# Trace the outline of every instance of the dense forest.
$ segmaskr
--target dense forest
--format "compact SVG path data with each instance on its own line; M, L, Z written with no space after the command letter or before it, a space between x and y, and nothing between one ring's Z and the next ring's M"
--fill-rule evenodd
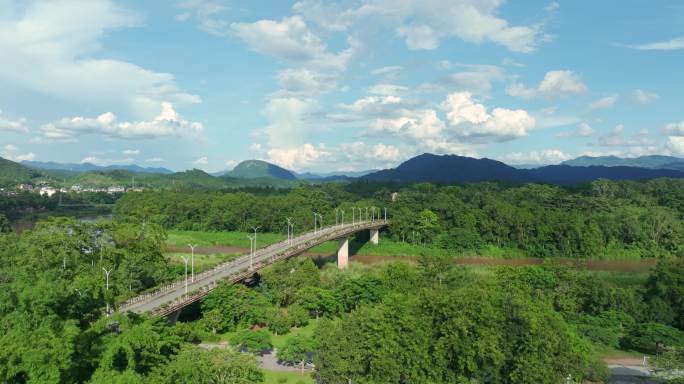
M580 187L483 183L454 186L370 184L302 186L288 191L267 189L248 192L161 192L127 193L116 201L113 219L92 223L56 217L41 221L31 230L13 234L5 216L0 216L0 383L261 383L265 378L254 357L273 348L280 337L277 360L293 366L315 364L314 376L320 383L559 383L606 380L608 372L600 351L619 350L648 354L653 365L670 369L684 366L684 260L680 253L684 182L664 179L645 182L599 181ZM317 266L310 258L291 259L263 270L247 285L223 285L183 313L177 323L130 314L106 313L128 298L183 276L165 253L168 229L216 231L244 230L256 224L269 232L286 232L285 217L294 217L297 233L313 228L313 212L324 214L326 225L334 223L335 209L344 210L346 222L365 214L365 207L387 208L391 224L385 236L425 246L457 251L496 247L549 258L542 266L471 268L455 266L446 257L422 256L417 264L396 262L338 270L332 265ZM581 258L613 255L658 257L657 266L643 278L596 273L584 270ZM199 348L198 343L228 339L231 349ZM554 256L578 258L577 263L559 262ZM46 203L50 200L27 200L27 204Z
M187 313L185 321L170 327L165 320L118 314L105 317L105 309L129 296L177 276L162 254L165 231L158 223L121 219L95 224L79 223L70 219L52 219L18 235L6 231L0 235L0 331L0 381L11 383L198 383L260 383L263 377L252 356L237 351L258 353L271 347L271 335L281 335L308 324L316 325L312 336L289 338L278 352L278 359L295 364L311 361L316 364L316 376L324 383L465 383L561 383L568 377L601 381L608 373L594 350L598 346L625 348L668 357L684 344L684 263L682 258L663 258L646 282L626 284L584 271L580 267L554 263L520 268L494 268L483 274L452 265L444 258L424 257L417 266L400 262L339 272L334 266L321 270L308 258L288 260L262 271L251 287L224 284ZM205 350L193 344L228 332L237 350Z
M530 256L546 257L559 256L578 258L587 257L651 257L681 254L684 231L681 220L684 215L684 180L658 179L645 182L599 180L583 186L567 187L536 184L512 185L493 183L480 183L455 186L438 186L430 184L395 185L358 182L346 185L328 184L317 186L301 186L286 193L256 194L252 193L200 192L189 193L155 192L124 196L115 207L116 214L152 219L167 228L191 230L226 231L244 231L256 225L268 232L286 232L286 217L293 217L299 232L313 229L313 211L323 214L325 224L335 223L335 208L343 209L347 223L361 215L366 218L366 207L377 207L384 218L384 207L392 221L388 234L394 239L457 251L481 249L485 247L520 251Z

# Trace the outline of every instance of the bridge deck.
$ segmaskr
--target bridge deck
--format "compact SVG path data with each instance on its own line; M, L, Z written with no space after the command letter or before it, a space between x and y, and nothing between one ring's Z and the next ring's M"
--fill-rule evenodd
M252 270L249 269L250 261L250 255L246 254L232 261L221 264L207 271L195 275L194 282L188 282L187 295L185 291L185 279L180 280L166 286L154 292L131 298L119 306L118 312L150 313L156 316L166 316L204 297L223 280L235 282L240 281L252 275L258 270L277 261L301 254L311 248L324 242L340 238L365 230L380 228L387 225L389 221L377 220L351 224L332 226L315 232L310 232L293 238L291 244L286 240L257 250L252 260L253 266Z

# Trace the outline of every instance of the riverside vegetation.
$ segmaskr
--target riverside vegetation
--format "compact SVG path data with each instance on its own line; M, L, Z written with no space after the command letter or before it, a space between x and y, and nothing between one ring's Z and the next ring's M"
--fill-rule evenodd
M607 353L651 354L653 363L669 369L681 368L684 343L684 261L681 249L684 184L676 180L656 180L648 182L596 182L583 187L567 188L538 185L510 186L488 183L457 186L367 184L303 186L284 193L151 192L126 194L116 202L113 220L86 224L69 218L51 218L20 234L14 233L0 216L0 383L259 383L277 376L259 369L254 356L275 346L280 361L296 366L315 364L313 376L324 383L554 383L604 380L608 373L601 358ZM336 207L345 210L348 221L351 207L388 207L392 222L385 236L431 249L477 251L489 246L550 259L544 265L520 267L461 267L450 264L447 258L428 253L415 264L393 262L338 271L333 265L318 266L304 256L276 264L262 271L250 286L224 284L195 306L188 308L173 327L163 320L123 314L104 315L105 307L182 276L180 268L166 257L167 230L241 231L257 224L277 238L285 231L285 217L293 217L300 230L313 226L311 211L322 212L328 221ZM580 265L555 262L554 255L581 259L606 257L657 257L657 266L645 277L589 272ZM227 340L232 348L207 350L195 344ZM108 288L102 268L111 270ZM296 384L296 375L284 378Z

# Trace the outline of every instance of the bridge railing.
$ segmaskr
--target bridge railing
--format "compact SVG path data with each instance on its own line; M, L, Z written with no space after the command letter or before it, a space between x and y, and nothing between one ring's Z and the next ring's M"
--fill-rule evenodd
M388 221L384 220L368 220L357 222L353 224L333 225L314 232L308 232L292 239L292 243L285 240L258 249L252 258L253 262L253 269L245 271L252 274L254 270L260 269L264 266L260 257L271 254L270 261L267 265L282 258L277 256L289 257L293 253L297 254L323 242L331 240L338 236L342 236L363 229L386 225ZM120 304L118 311L125 311L137 304L160 298L185 286L186 278L166 285L154 291L131 298ZM249 261L251 255L247 254L235 259L219 264L211 269L195 275L193 285L206 279L218 275L227 270ZM234 275L239 275L246 272L239 269ZM202 287L193 289L193 291L204 288ZM191 295L189 291L185 296ZM209 285L216 283L212 281Z

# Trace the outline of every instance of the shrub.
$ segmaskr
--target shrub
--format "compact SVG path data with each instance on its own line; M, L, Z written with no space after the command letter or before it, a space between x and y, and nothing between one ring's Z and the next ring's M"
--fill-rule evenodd
M577 331L592 342L612 347L619 347L619 342L623 329L634 326L634 321L632 317L621 312L613 311L609 311L600 314L599 316L593 316L585 315L580 317L574 322Z
M665 348L670 347L684 347L684 332L672 327L657 323L644 323L633 326L625 337L621 340L621 344L625 347L647 353L656 353Z
M277 355L278 360L290 364L299 364L302 362L313 362L313 355L317 345L313 339L304 337L291 337L286 340L284 346L278 350Z
M271 336L268 331L262 329L260 330L243 330L236 333L230 340L234 345L238 346L241 350L245 350L254 353L262 353L271 349L272 349L272 345Z
M202 330L197 327L196 324L181 322L177 322L171 329L171 334L178 336L186 342L193 343L197 343L201 341L203 334Z

